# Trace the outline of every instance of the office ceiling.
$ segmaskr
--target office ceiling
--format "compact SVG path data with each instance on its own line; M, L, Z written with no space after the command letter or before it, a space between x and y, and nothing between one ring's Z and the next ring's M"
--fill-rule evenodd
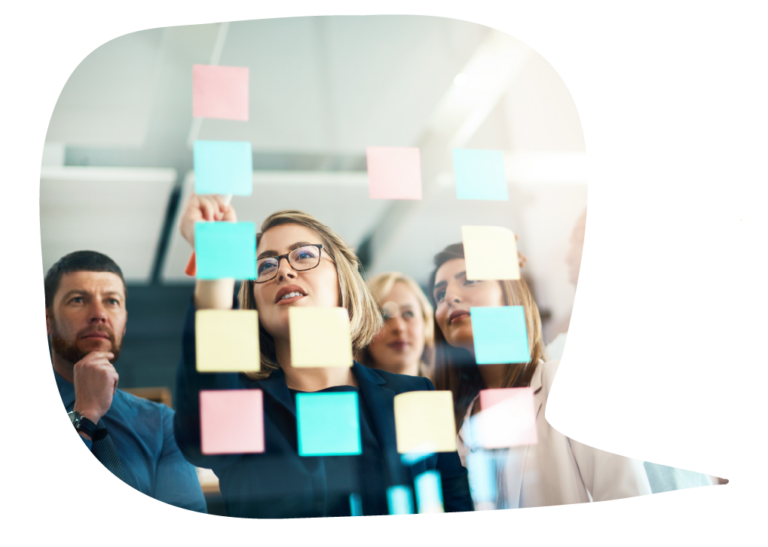
M193 184L191 141L197 139L250 141L254 156L254 195L233 199L239 218L259 223L270 213L283 208L303 208L339 232L352 246L368 245L370 272L399 269L425 283L433 253L459 238L461 223L506 225L521 234L520 249L529 256L529 273L537 276L539 297L558 314L569 311L572 295L563 261L572 224L586 205L586 165L584 142L577 112L564 83L546 61L516 39L475 24L442 18L411 16L372 16L364 17L305 17L151 29L116 38L94 51L78 67L65 85L51 119L45 146L61 154L48 154L41 178L41 232L44 269L69 250L95 247L116 259L132 283L189 283L182 272L190 251L176 230L177 215ZM250 71L250 116L248 122L192 118L192 64L247 66ZM365 148L370 145L420 147L425 200L410 203L368 200ZM505 154L511 202L498 203L457 201L452 181L451 147L501 149Z

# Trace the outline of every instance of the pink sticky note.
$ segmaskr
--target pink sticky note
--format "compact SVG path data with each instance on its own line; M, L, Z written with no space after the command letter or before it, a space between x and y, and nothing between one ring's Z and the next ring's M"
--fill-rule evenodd
M264 453L263 395L261 390L249 389L247 390L212 390L200 392L201 448L202 454Z
M237 67L202 65L193 65L193 117L203 117L247 121L249 113L248 95L249 91L249 69L245 67Z
M519 388L491 389L480 391L480 412L473 417L473 435L481 447L491 449L534 444L538 443L533 389L529 387Z
M422 199L422 192L420 154L419 149L414 147L367 147L367 167L369 182L369 198L374 199L397 199L418 200Z

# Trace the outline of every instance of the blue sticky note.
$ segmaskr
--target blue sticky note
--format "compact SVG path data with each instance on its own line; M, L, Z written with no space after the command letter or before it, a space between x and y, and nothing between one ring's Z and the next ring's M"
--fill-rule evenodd
M349 497L350 507L350 516L363 516L362 507L362 500L360 495L356 493L351 493Z
M387 497L389 512L391 515L414 514L413 498L411 490L408 486L398 485L387 488Z
M196 222L195 227L195 245L197 272L196 277L200 279L219 279L223 278L256 279L256 228L254 223L248 222Z
M531 360L528 343L528 337L523 306L502 306L498 307L471 307L470 311L476 360L476 364L527 363Z
M496 467L494 457L491 452L483 450L468 452L466 459L470 489L476 510L481 503L483 508L495 506L497 491Z
M250 142L216 141L195 141L193 147L193 156L195 179L195 194L220 194L251 195L253 186L252 150Z
M502 151L465 149L453 149L454 172L457 198L471 200L496 200L505 201L509 199Z
M440 474L437 470L432 470L421 474L416 477L414 481L418 510L419 514L428 513L443 512L443 501Z
M298 427L298 440L299 456L360 455L362 452L359 419L358 396L356 392L339 392L337 393L300 393L296 395L296 408Z

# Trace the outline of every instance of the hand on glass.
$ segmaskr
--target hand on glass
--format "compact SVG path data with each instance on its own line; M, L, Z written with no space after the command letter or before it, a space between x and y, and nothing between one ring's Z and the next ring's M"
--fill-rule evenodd
M192 194L186 204L181 219L179 227L182 235L190 244L194 249L194 243L195 223L199 221L223 221L236 222L237 218L234 208L226 202L225 196L219 195L200 195Z

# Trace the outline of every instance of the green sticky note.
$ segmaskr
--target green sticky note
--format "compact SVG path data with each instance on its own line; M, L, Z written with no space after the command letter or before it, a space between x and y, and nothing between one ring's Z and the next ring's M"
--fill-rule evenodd
M509 199L505 172L503 155L502 151L489 150L453 149L454 172L457 198L471 200L490 200L505 201Z
M255 224L250 222L196 222L195 227L195 247L198 279L220 279L224 278L251 279L256 279L256 233Z
M298 447L300 456L358 455L362 453L359 418L358 397L357 392L339 392L335 393L297 393L296 398L296 409L298 428Z
M516 363L528 363L531 359L529 349L525 315L523 306L501 306L497 307L471 307L470 310L476 361L478 365L487 364Z

